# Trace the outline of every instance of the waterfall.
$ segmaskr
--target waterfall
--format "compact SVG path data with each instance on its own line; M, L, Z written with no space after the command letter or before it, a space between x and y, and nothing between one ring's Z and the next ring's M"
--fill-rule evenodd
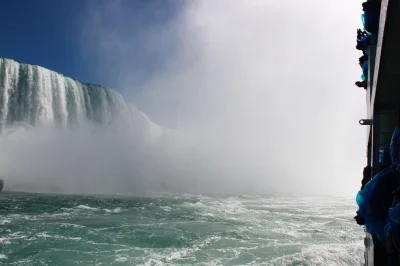
M141 112L133 106L128 104L118 92L96 85L79 82L55 72L39 66L19 63L13 60L0 58L0 130L3 131L5 127L21 122L35 127L42 126L60 128L78 128L88 123L101 124L111 124L116 117L122 118L129 122L133 122L136 127L140 127L140 132L146 131L151 135L159 135L163 129L152 122ZM154 133L154 127L159 132Z

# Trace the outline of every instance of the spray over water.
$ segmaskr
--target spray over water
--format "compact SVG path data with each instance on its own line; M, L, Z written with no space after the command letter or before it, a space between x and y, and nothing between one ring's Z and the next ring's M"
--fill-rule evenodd
M0 123L2 134L0 141L2 148L0 152L2 176L6 179L6 188L32 191L82 193L118 193L136 191L135 187L143 189L142 179L144 180L146 149L151 143L164 134L164 129L151 122L144 114L123 100L121 95L114 91L96 85L84 84L38 66L20 64L12 60L0 59L0 98L1 104Z

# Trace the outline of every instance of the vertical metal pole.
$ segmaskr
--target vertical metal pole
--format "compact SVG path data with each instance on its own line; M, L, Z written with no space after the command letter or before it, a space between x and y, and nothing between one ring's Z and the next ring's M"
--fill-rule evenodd
M379 159L380 139L380 109L375 106L374 111L373 117L372 136L372 175L375 176L379 171Z
M372 157L373 159L372 152L372 132L373 126L369 127L370 133L368 135L367 153L367 166L371 167L372 169L373 162ZM372 180L373 175L372 171L370 171L370 177Z
M374 85L373 83L374 79L375 62L376 54L376 45L372 45L368 47L369 54L368 55L368 77L367 82L368 90L369 90L367 94L370 101L372 94L372 89Z

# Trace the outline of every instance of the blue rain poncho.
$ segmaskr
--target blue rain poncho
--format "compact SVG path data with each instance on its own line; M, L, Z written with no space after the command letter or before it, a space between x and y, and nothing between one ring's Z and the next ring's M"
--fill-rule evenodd
M364 80L368 79L368 61L365 61L362 66L362 68L363 74L362 74L364 78Z
M363 25L363 29L366 30L366 21L365 14L362 14L361 17L361 21Z
M363 189L357 194L356 201L359 207L358 214L364 218L365 222L366 231L377 238L384 243L385 233L385 226L387 222L387 213L392 204L392 191L397 188L400 181L400 175L397 169L397 165L393 164L388 168L378 173L372 180L367 183Z
M363 37L359 40L357 40L357 49L365 51L366 50L368 50L368 46L373 44L371 37L371 34L369 33Z
M399 230L400 228L400 203L398 203L394 206L389 208L388 212L387 221L384 232L385 236L389 236L394 230ZM400 139L400 130L396 127L392 135L392 137L389 149L390 149L390 157L392 161L392 168L400 169L399 155Z

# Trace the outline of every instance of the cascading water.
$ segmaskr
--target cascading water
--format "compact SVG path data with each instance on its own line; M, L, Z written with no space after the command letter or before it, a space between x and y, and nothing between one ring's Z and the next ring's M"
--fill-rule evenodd
M159 145L163 135L170 131L155 124L143 113L134 106L126 102L118 92L95 85L78 82L61 74L37 66L19 63L9 59L0 59L0 178L5 178L5 190L12 190L42 192L89 193L130 193L134 191L142 191L146 187L153 187L152 177L156 176L153 172L155 158L160 158Z
M128 120L139 119L142 126L149 128L150 121L142 113L125 102L121 95L115 91L95 85L83 83L79 82L55 72L46 69L39 66L25 64L21 64L12 60L0 58L0 129L3 131L5 127L19 122L23 122L35 126L46 126L60 128L69 128L84 125L88 123L103 124L107 124L112 123L114 118L118 115L123 117Z

